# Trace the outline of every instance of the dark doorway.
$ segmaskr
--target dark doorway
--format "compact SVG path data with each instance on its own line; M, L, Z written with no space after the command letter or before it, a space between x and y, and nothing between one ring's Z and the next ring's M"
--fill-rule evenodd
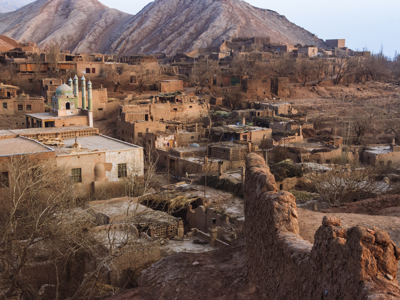
M70 109L70 104L68 101L66 104L66 110L70 110L71 108Z

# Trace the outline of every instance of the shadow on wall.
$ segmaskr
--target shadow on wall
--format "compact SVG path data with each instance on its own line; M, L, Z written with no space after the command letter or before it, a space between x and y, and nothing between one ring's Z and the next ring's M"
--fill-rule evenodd
M359 226L347 229L341 227L340 219L332 217L324 217L322 225L316 232L314 245L302 239L299 234L297 210L294 196L290 193L282 191L278 193L274 177L270 172L262 157L255 153L247 155L246 168L246 176L244 192L245 208L245 217L246 251L251 278L258 287L261 299L305 299L400 299L400 290L396 278L397 267L400 256L400 250L392 241L388 233L377 228L370 229Z

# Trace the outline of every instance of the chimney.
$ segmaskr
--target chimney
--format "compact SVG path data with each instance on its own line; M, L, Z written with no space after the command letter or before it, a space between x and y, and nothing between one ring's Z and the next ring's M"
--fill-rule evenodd
M251 153L252 151L252 143L250 142L248 142L248 153Z
M223 161L219 161L218 164L218 171L219 179L222 179L223 175L223 167L222 169L223 165Z
M197 134L198 130L198 125L199 124L195 123L195 131Z
M246 171L245 167L242 167L241 172L242 187L244 188L245 180L245 169Z
M246 125L246 119L244 116L242 120L242 125Z
M264 153L265 164L268 166L268 152L266 149Z
M302 126L299 126L299 136L302 136L303 135Z
M216 227L216 220L215 218L211 218L212 222L210 236L210 245L214 247L216 246L216 242L218 233L218 231Z

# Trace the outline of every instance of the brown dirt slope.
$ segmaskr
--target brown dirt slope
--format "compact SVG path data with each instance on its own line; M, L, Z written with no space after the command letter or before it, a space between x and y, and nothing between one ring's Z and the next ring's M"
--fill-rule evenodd
M215 251L197 254L181 253L170 256L155 264L144 271L139 279L139 284L141 287L141 297L144 299L173 299L180 300L193 299L200 300L217 299L221 300L242 299L258 299L255 293L255 287L248 281L244 253L244 241L242 240L227 248Z

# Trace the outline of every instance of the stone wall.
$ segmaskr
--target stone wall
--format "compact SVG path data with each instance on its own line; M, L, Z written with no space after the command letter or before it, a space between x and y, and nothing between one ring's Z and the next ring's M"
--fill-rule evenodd
M250 276L258 288L258 293L262 299L368 299L399 299L400 291L396 278L396 273L400 250L391 240L387 233L377 228L370 229L362 227L354 227L349 229L341 228L339 219L325 217L320 228L316 231L314 244L311 244L300 237L295 197L290 193L282 191L278 193L274 177L270 172L263 159L258 154L252 153L247 156L246 178L244 191L245 213L246 252Z

